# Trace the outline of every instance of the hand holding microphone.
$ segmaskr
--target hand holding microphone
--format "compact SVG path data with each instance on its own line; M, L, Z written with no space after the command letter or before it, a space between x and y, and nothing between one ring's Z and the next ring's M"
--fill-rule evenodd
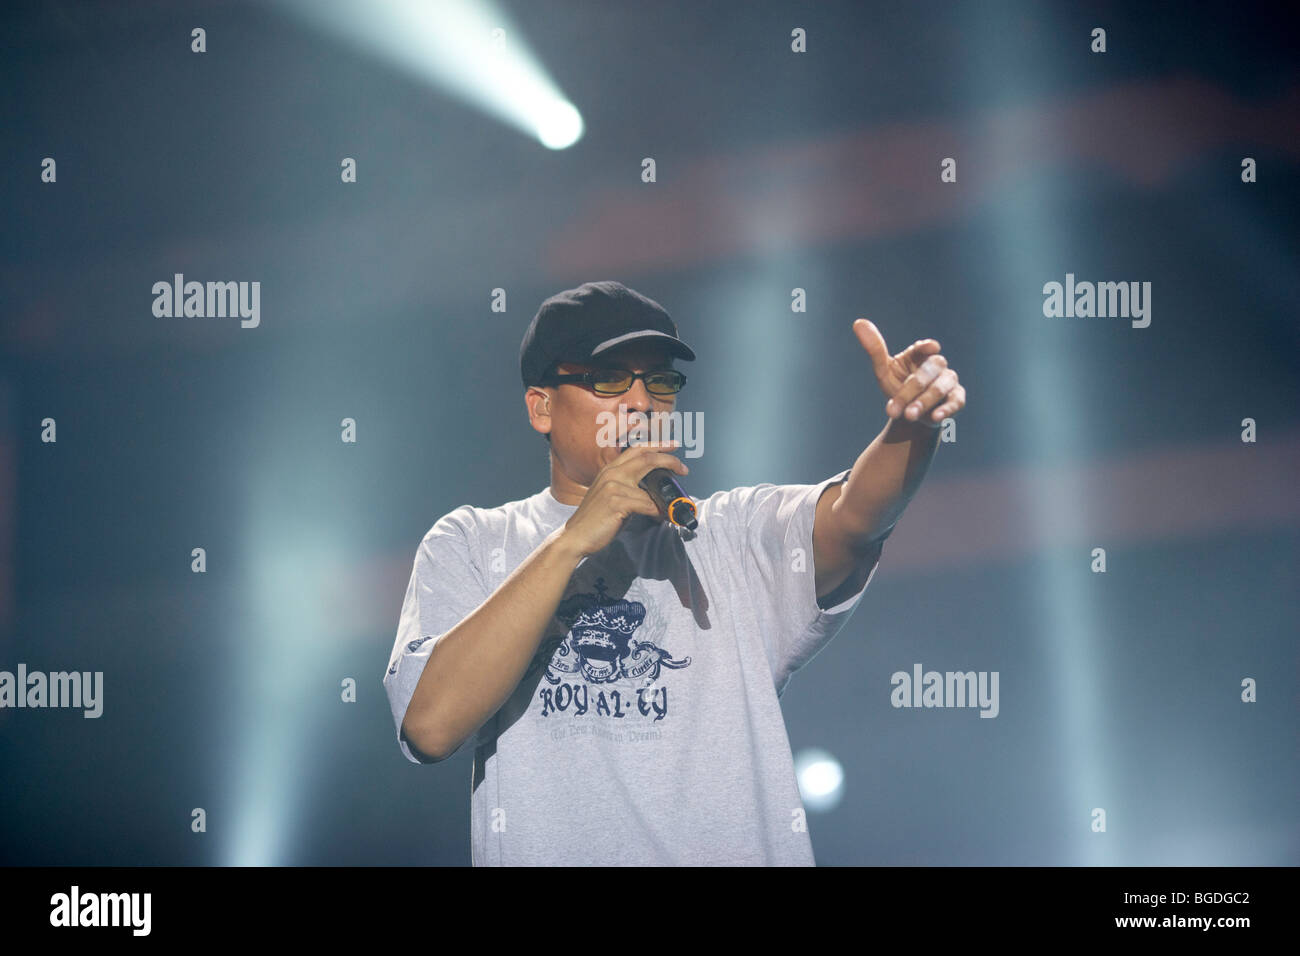
M674 525L690 530L695 530L698 525L695 504L676 479L674 472L662 467L655 467L643 476L637 486L646 491L659 509L660 516ZM669 440L664 443L676 447L680 447L680 442ZM622 447L620 454L633 446L629 444Z
M662 467L656 467L647 473L639 482L639 486L649 494L660 510L662 516L673 524L693 531L698 526L695 504L684 491L672 472Z
M690 519L690 527L694 525L694 506L677 485L674 476L687 474L690 469L667 449L680 447L680 442L669 441L632 445L624 448L619 457L601 469L576 510L564 525L564 536L582 556L590 555L606 547L618 533L627 517L634 513L672 520L672 515ZM654 472L661 472L668 479L655 481Z

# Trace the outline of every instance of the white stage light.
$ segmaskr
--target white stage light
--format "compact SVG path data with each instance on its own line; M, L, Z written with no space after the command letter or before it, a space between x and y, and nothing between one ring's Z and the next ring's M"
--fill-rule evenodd
M281 8L345 42L364 48L372 55L534 137L551 149L567 148L582 136L584 125L577 109L561 92L527 46L522 29L492 0L389 0L280 0Z
M822 749L811 748L802 751L795 757L795 770L801 797L806 808L813 812L826 812L835 807L842 799L844 776L842 766L834 756Z
M567 148L581 137L584 126L579 112L568 101L558 101L544 108L538 120L537 135L540 141L549 148L557 150Z

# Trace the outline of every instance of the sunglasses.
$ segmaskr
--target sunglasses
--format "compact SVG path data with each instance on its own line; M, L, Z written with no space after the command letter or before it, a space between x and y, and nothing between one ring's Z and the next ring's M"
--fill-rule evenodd
M561 375L552 373L541 385L555 385L569 383L590 386L598 395L609 396L621 394L629 390L637 379L643 380L647 391L653 395L664 396L676 394L684 385L687 377L682 372L670 369L639 373L634 373L627 369L607 368L584 373Z

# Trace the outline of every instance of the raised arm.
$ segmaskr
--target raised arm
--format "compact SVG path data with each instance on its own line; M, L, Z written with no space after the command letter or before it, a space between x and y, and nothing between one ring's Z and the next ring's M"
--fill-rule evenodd
M886 399L889 422L857 459L846 482L829 487L817 503L813 537L816 590L819 599L839 588L850 576L864 576L870 565L865 561L902 514L924 478L935 453L943 420L965 406L965 390L934 339L919 340L892 358L878 328L866 319L858 319L852 328L872 362L873 372Z

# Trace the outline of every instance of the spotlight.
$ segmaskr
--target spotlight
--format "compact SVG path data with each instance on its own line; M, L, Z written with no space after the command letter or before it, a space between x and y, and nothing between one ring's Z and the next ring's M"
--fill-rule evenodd
M794 765L801 797L807 809L813 812L826 812L837 806L843 795L843 769L838 760L828 752L821 749L812 748L801 751L795 758Z

